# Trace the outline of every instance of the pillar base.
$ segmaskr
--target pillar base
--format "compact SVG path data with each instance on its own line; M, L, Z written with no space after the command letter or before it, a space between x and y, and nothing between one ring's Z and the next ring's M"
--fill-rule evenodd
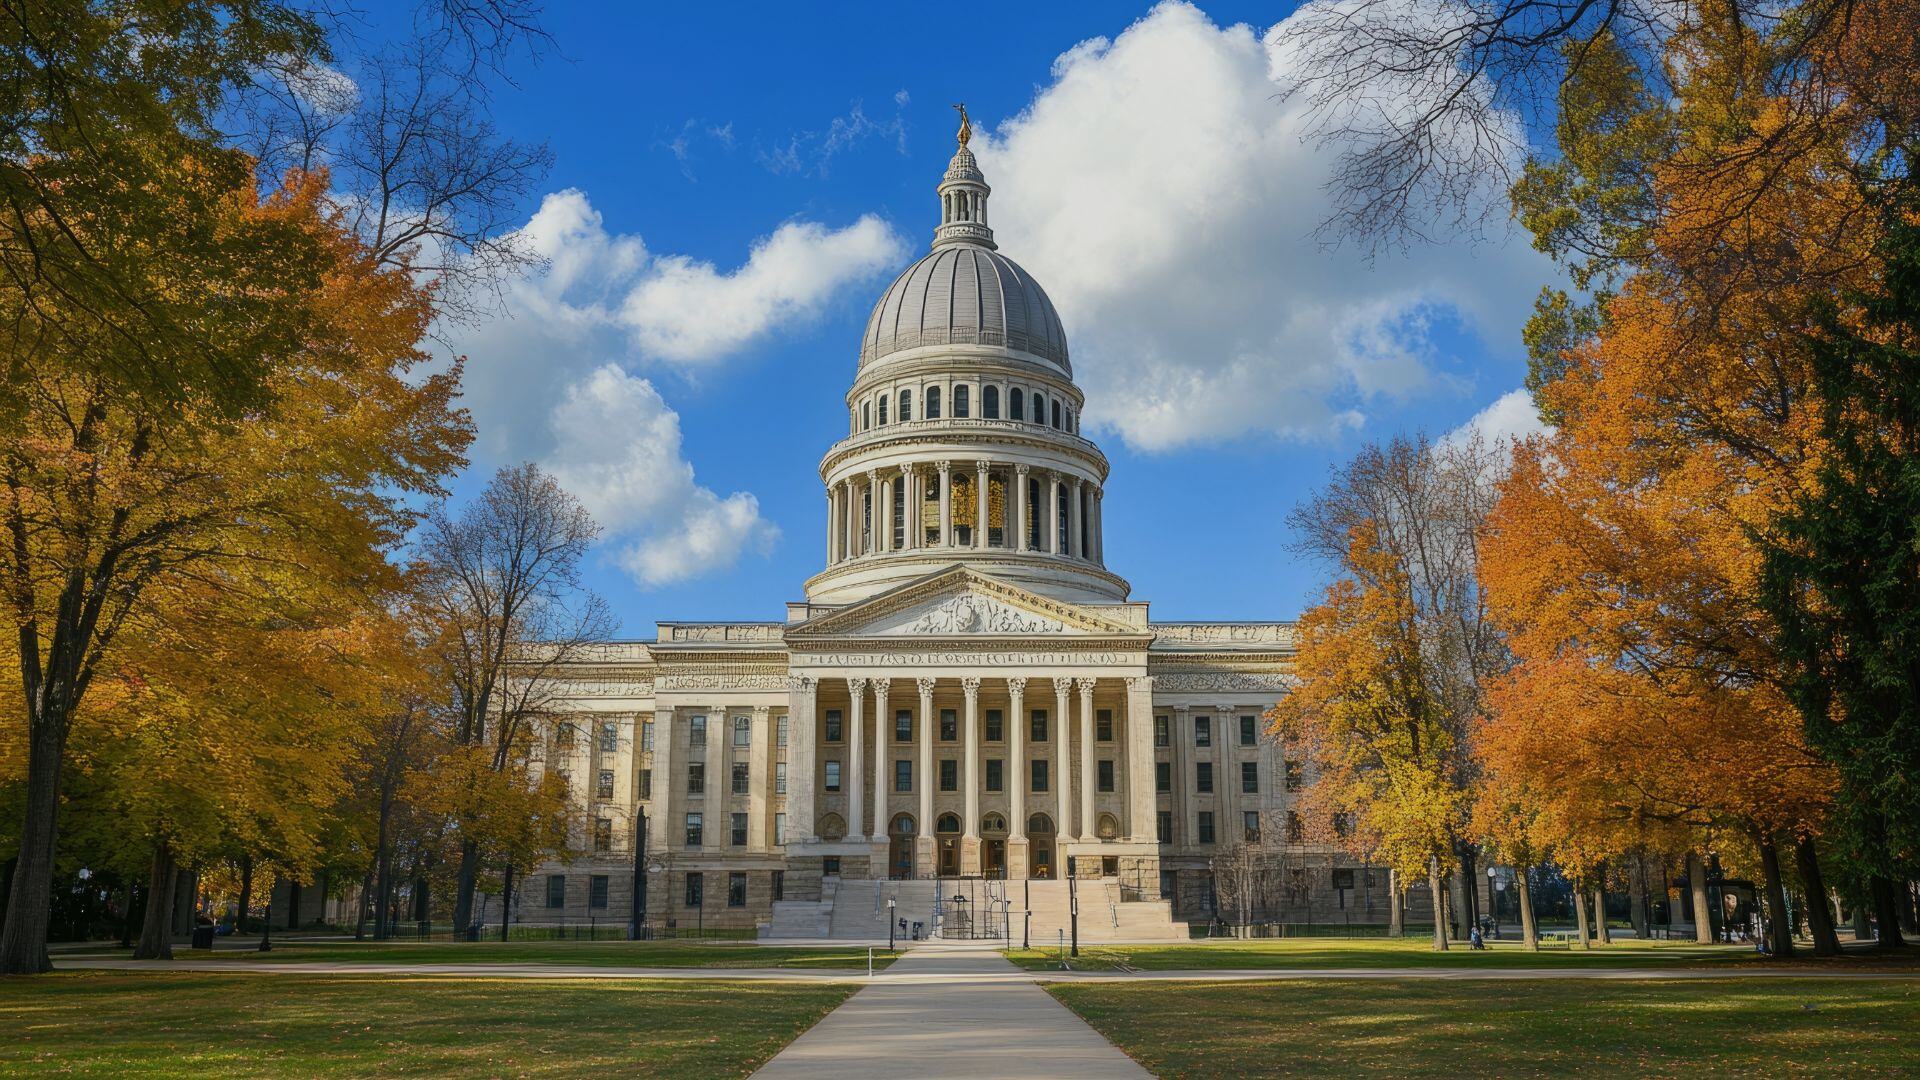
M961 841L960 862L960 871L962 876L978 876L981 872L982 843L978 836L963 836Z
M918 836L915 841L914 856L915 876L921 878L935 877L936 843L932 836Z
M1007 878L1015 881L1028 879L1030 873L1030 857L1029 842L1024 838L1009 838L1006 844Z

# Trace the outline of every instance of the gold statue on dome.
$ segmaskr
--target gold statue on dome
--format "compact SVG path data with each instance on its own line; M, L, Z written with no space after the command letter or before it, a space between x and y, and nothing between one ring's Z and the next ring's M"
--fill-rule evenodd
M958 144L962 149L968 146L972 131L972 127L964 103L957 103L951 106L958 111L960 116L960 127L957 133Z

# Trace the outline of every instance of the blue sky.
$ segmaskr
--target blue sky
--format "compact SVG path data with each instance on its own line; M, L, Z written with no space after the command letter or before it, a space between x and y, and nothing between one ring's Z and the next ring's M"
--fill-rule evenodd
M582 494L610 529L588 572L633 637L650 637L654 619L776 618L821 564L824 502L815 466L844 428L843 402L866 314L892 274L922 253L937 216L933 188L953 148L954 100L970 106L1001 250L1033 271L1061 308L1088 405L1089 431L1113 461L1106 502L1108 560L1160 619L1294 618L1322 584L1322 570L1288 552L1284 515L1363 441L1415 429L1439 435L1479 416L1494 429L1522 427L1520 323L1549 268L1520 241L1442 244L1368 262L1352 249L1326 250L1311 237L1329 153L1308 143L1269 79L1286 67L1261 41L1290 5L845 4L819 8L565 3L547 16L556 49L498 92L494 117L508 135L551 143L557 163L525 215L552 268L506 290L511 315L459 332L480 439L464 493L504 461L540 460Z

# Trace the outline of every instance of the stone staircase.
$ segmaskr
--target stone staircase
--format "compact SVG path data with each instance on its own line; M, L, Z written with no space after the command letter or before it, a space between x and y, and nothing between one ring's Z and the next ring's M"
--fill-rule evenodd
M772 919L760 936L771 939L885 940L888 936L888 899L896 901L892 917L922 923L931 936L939 881L879 881L860 879L827 879L820 901L782 901L774 903ZM1081 913L1079 934L1082 944L1187 941L1187 924L1173 920L1169 901L1121 901L1119 883L1113 879L1082 879L1078 889ZM1023 920L1031 904L1030 943L1048 947L1070 932L1069 886L1065 881L1036 880L1029 883L1006 882L1004 888L1010 907L1011 938L1016 944L1021 940Z
M934 881L842 880L833 899L830 924L827 936L839 940L859 939L882 940L888 937L888 899L895 901L892 918L907 920L910 932L913 921L923 922L930 933L938 883Z
M1079 939L1082 944L1188 941L1187 924L1173 920L1169 900L1123 901L1117 879L1081 879L1077 888L1080 906ZM1029 942L1036 947L1052 946L1064 935L1071 937L1070 894L1068 881L1035 881L1026 889L1014 882L1008 894L1013 903L1014 939L1019 940L1022 897L1030 897L1031 922L1027 929Z
M828 879L822 885L822 899L818 901L777 901L773 904L772 917L759 936L765 939L823 939L829 936L835 895L838 884L837 879Z

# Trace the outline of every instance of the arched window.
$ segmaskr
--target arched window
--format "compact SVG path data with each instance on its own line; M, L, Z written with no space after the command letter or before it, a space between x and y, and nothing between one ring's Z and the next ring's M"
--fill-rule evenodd
M837 814L829 813L819 819L817 833L821 838L831 840L844 838L846 834L846 827L844 821Z
M914 833L915 829L914 819L910 815L902 813L896 816L890 824L890 832L896 835L909 835Z
M1118 836L1119 828L1117 819L1112 813L1103 813L1099 816L1096 828L1097 835L1102 839L1113 839Z
M883 394L878 398L878 421L881 426L885 426L888 421L888 396Z
M1036 391L1033 395L1032 410L1033 422L1044 425L1046 421L1046 410L1047 400L1044 394Z
M863 431L869 429L871 425L871 402L863 402L861 406L861 428Z
M960 819L954 813L945 813L938 818L936 824L936 832L943 833L957 833L961 830Z
M939 386L931 386L926 389L926 419L938 419L941 415L941 391Z
M1061 402L1057 399L1051 402L1051 426L1056 429L1062 428L1062 417Z
M983 817L981 825L982 834L998 834L1007 832L1007 823L1005 817L998 813L989 813Z
M1026 830L1029 835L1038 834L1052 834L1055 830L1054 825L1049 816L1043 813L1036 813L1030 816Z
M982 417L986 419L999 419L1000 415L999 404L999 392L997 387L991 385L983 386L981 394Z
M953 418L968 418L970 405L969 397L970 389L966 384L954 386L953 395Z
M909 389L900 391L898 403L898 417L901 422L906 422L912 420L912 393Z
M1024 420L1023 397L1023 392L1019 387L1010 388L1008 403L1008 418L1017 421Z

